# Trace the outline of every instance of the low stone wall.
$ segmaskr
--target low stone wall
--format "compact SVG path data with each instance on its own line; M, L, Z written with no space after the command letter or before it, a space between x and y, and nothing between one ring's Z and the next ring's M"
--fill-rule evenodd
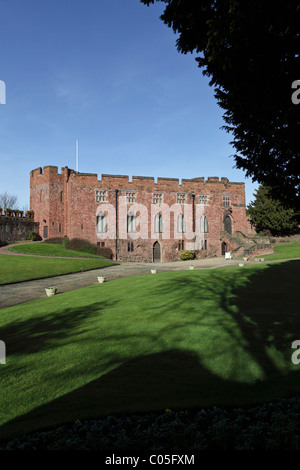
M274 250L271 244L259 244L261 245L256 245L247 250L244 251L245 256L252 258L253 256L262 255L272 254L274 251Z
M26 214L26 217L24 217L22 212L16 211L12 211L10 212L6 211L0 215L0 242L4 242L9 243L11 242L24 240L28 239L29 233L32 231L38 233L39 222L34 222L33 215L29 210Z

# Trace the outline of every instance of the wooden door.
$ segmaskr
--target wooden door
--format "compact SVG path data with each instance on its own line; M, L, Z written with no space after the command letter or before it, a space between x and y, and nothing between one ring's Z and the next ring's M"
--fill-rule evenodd
M157 242L155 242L153 246L153 262L160 262L161 260L161 251L160 244Z
M46 239L48 238L48 226L44 226L43 231L43 238Z
M226 255L225 254L227 251L227 246L226 242L223 242L221 247L222 251L222 255Z

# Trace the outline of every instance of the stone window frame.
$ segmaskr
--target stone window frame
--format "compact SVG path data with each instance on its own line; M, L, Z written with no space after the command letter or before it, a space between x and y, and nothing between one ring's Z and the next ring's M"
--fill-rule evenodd
M97 189L99 190L95 190L95 198L96 202L106 202L107 200L107 196L108 190L104 189Z
M97 215L96 220L96 232L99 233L106 233L107 231L107 217L102 211Z
M131 213L133 212L129 212L129 214L127 216L127 233L136 233L136 218L134 214Z
M131 192L126 192L126 203L135 203L136 201L136 192L129 191Z
M128 241L127 250L129 253L131 252L134 252L134 244L131 240L129 243Z
M207 239L203 239L205 240L201 240L201 250L206 251L207 251Z
M204 213L201 217L200 222L200 233L208 233L208 220L206 215Z
M200 206L201 205L208 205L209 203L209 198L208 194L202 193L201 192L198 196Z
M161 204L163 201L163 193L158 192L156 193L157 192L153 193L153 204Z
M186 231L186 225L185 218L183 213L180 213L177 218L177 233L185 233Z
M178 243L178 250L180 251L184 251L185 246L183 238L182 240L179 240Z
M187 193L177 193L177 204L186 204L186 197Z
M154 218L154 233L163 233L163 224L162 215L161 213L157 213Z
M223 206L226 207L230 207L231 203L231 195L224 195L222 196Z

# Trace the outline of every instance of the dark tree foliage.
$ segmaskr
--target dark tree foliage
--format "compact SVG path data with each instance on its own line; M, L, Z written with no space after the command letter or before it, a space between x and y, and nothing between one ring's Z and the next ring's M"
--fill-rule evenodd
M291 0L157 0L167 4L161 18L178 35L177 48L180 53L196 52L197 61L202 73L210 78L210 84L214 89L217 102L224 111L225 130L233 135L234 156L236 167L243 170L255 181L266 184L275 197L279 198L292 207L299 207L300 107L300 57L300 0ZM149 5L156 0L141 0L144 4Z
M257 232L267 230L274 236L282 236L291 235L298 232L298 223L295 211L291 208L286 207L278 200L273 199L270 195L270 189L261 184L255 195L255 200L247 207L247 212L251 220L255 224Z

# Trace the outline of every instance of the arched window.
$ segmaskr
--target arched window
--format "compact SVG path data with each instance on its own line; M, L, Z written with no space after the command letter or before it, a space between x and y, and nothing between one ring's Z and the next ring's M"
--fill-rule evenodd
M107 220L106 215L102 212L100 212L97 217L97 222L96 229L97 233L103 233L107 232Z
M155 216L154 223L154 232L157 233L162 233L163 229L162 219L162 215L159 213L158 212Z
M200 232L203 233L207 233L208 231L208 224L207 217L204 215L203 215L200 220Z
M232 221L230 217L230 216L227 215L224 220L224 230L230 234L231 236L232 234Z
M128 233L132 233L136 232L136 219L134 215L130 212L127 217L127 231Z
M183 214L179 214L178 218L177 219L177 232L180 233L185 233L186 230L185 225L185 219Z

